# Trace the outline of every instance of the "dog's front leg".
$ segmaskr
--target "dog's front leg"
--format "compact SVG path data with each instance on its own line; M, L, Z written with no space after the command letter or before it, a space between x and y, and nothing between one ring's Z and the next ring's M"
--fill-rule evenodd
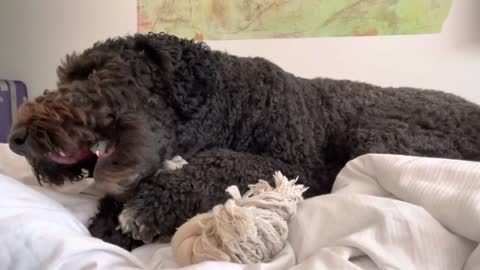
M99 201L98 212L94 218L92 218L88 228L92 236L101 239L106 242L116 245L128 250L131 250L143 244L141 241L134 240L128 235L123 234L119 227L118 217L123 208L123 204L112 197L104 197Z
M275 171L280 171L289 177L300 177L300 181L304 181L303 171L297 166L285 164L277 160L252 154L234 152L229 150L217 149L200 153L188 160L188 164L179 169L172 171L161 169L155 175L139 181L138 192L134 197L127 201L123 210L119 217L120 225L123 232L129 234L134 238L148 243L160 238L172 236L177 228L188 219L199 213L210 210L214 205L225 202L227 196L225 189L231 185L238 185L242 191L246 190L248 184L256 183L260 178L270 180Z

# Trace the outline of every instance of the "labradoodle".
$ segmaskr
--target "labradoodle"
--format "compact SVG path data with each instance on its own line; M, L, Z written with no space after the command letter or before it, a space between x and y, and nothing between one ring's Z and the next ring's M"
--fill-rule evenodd
M39 181L60 185L67 181L77 181L92 175L97 186L108 195L99 203L99 212L89 227L93 235L128 249L172 235L177 227L197 213L206 211L226 198L225 187L234 184L245 187L261 178L268 180L276 169L291 177L300 176L300 181L310 187L307 197L330 192L335 176L347 161L366 153L386 153L473 160L480 161L480 106L453 95L435 91L406 88L383 88L364 83L321 78L307 79L294 76L265 59L239 57L211 50L205 44L182 39L166 34L137 35L106 40L79 54L68 55L59 68L57 90L49 91L21 107L18 119L11 132L9 143L13 151L27 158ZM181 170L164 169L163 163L177 155L189 162ZM104 141L101 149L93 147Z

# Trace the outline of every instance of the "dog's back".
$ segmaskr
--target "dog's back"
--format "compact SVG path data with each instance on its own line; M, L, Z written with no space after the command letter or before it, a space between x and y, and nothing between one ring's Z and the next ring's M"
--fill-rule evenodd
M334 85L323 90L326 99L330 100L329 107L330 112L335 115L335 120L338 124L333 134L337 142L367 144L376 140L382 140L381 144L369 149L369 152L382 152L394 154L405 154L473 160L480 160L480 106L454 95L438 91L409 88L383 88L368 84L349 81L317 80L318 85ZM360 154L368 148L355 145L365 150L356 150L356 154Z

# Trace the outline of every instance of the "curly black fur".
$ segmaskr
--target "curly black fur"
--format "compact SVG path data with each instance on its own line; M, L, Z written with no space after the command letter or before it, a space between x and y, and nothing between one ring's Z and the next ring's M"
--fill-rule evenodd
M276 169L291 176L300 175L300 180L310 187L307 196L329 193L335 176L347 161L365 153L385 153L476 160L480 160L480 107L459 97L446 93L408 88L383 88L363 83L319 78L310 80L296 77L263 58L242 58L211 50L205 45L163 34L138 35L107 40L78 55L69 56L59 69L59 91L51 92L55 104L65 102L61 97L79 95L83 97L82 113L97 119L88 125L76 124L66 120L62 128L67 135L71 129L89 130L93 138L114 141L117 150L110 157L97 161L93 172L96 182L105 183L106 191L123 197L119 200L126 201L121 224L135 238L148 242L165 235L171 235L180 224L197 213L207 210L225 199L225 188L234 183L244 187L260 178L268 178ZM110 242L119 243L128 248L134 246L118 234L107 235L118 226L117 211L106 213L101 210L91 227L93 234ZM180 155L191 163L180 170L171 172L159 170L162 160L169 159L175 155ZM51 178L46 167L56 165L38 154L26 154L32 161L33 168L42 174L44 180ZM45 126L49 118L42 118L43 125L38 125L27 112L16 127ZM67 136L64 144L90 144ZM64 174L65 180L72 180L71 171L67 168ZM48 106L37 100L32 106ZM35 152L35 148L31 147L23 152ZM60 119L70 119L60 112ZM105 229L97 224L109 224ZM29 138L34 142L42 138Z
M120 246L128 250L131 250L144 244L142 241L133 239L124 235L118 227L118 216L121 212L123 208L123 204L119 202L115 199L108 196L103 198L99 201L98 208L98 213L96 217L94 223L90 224L89 229L92 235L101 236L106 239L112 244Z

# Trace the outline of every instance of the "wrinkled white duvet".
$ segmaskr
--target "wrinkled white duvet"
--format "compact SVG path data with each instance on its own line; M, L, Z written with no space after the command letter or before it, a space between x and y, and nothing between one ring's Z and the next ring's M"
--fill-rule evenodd
M247 266L220 262L209 262L189 267L185 269L396 269L406 270L411 269L433 270L480 269L480 250L477 245L480 240L480 163L450 160L387 155L366 155L351 161L337 177L333 194L308 199L301 203L297 215L290 223L289 243L272 263ZM148 245L129 252L90 237L85 225L95 210L97 196L85 194L65 194L38 187L24 161L13 156L4 146L0 146L0 270L25 269L168 269L175 268L170 247L166 245Z

